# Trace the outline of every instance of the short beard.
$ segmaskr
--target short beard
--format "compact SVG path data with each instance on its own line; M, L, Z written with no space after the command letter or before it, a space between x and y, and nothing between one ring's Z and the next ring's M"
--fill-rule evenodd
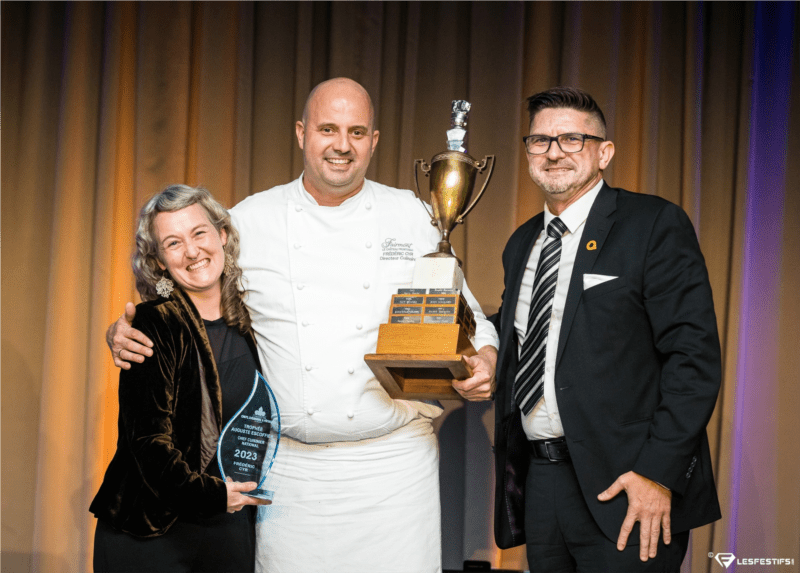
M547 195L559 195L565 193L570 190L571 185L554 185L546 182L534 181Z
M547 196L556 196L576 191L582 188L592 179L593 175L590 175L582 180L572 183L565 182L561 183L553 183L553 182L541 179L533 173L530 173L532 179L542 190Z

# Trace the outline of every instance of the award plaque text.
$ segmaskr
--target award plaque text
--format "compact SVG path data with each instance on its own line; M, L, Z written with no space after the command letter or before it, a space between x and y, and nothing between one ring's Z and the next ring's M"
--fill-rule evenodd
M267 488L268 484L267 479L278 449L280 438L280 412L273 393L262 374L256 371L252 390L247 400L238 411L225 426L219 438L217 449L217 458L222 479L230 478L234 482L254 482L258 484L256 489L243 494L262 499L273 500L274 492Z

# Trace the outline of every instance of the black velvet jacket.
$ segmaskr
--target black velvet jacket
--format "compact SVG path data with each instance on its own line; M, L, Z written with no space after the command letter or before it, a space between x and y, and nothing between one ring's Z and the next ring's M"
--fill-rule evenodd
M95 516L117 529L138 537L154 537L165 533L178 517L205 517L227 511L227 491L224 482L203 472L216 453L216 443L222 428L222 398L217 369L202 319L190 299L177 288L168 299L161 298L138 305L133 325L152 340L154 353L142 363L131 363L131 368L120 372L118 435L117 450L107 470L102 484L90 507ZM258 363L254 339L250 334L246 339Z

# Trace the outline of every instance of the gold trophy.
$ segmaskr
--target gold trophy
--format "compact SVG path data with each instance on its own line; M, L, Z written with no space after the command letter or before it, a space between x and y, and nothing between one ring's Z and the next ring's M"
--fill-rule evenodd
M471 106L467 101L457 100L452 103L451 127L447 132L449 149L434 156L429 164L420 158L415 161L416 192L421 201L418 178L419 168L430 178L431 223L440 229L441 238L436 251L416 260L412 288L400 289L392 298L388 323L380 325L376 353L366 355L365 360L391 398L418 399L462 399L452 386L453 379L465 379L473 375L464 357L475 355L476 351L470 340L475 334L475 318L462 293L464 278L460 261L453 255L449 239L452 231L475 206L485 192L495 164L495 158L491 155L478 162L466 153L467 118ZM470 203L478 174L487 170L482 188Z

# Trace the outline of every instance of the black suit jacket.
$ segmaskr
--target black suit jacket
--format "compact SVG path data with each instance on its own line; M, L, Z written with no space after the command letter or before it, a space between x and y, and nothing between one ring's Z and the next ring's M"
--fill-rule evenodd
M631 470L672 489L671 531L685 531L719 519L720 513L705 430L715 404L721 377L720 348L708 275L692 224L681 208L660 198L611 188L604 184L592 207L582 233L568 292L558 346L555 379L557 402L567 442L583 494L597 524L608 538L615 542L627 510L627 497L622 493L609 502L600 503L596 497L622 474ZM503 255L505 281L502 307L491 319L500 334L495 440L496 470L495 534L498 547L507 548L524 543L524 494L529 458L519 410L513 400L512 388L517 368L518 339L513 323L522 277L534 244L544 225L542 212L521 226L510 238ZM618 277L584 291L583 274L598 274ZM638 544L638 523L628 542Z

